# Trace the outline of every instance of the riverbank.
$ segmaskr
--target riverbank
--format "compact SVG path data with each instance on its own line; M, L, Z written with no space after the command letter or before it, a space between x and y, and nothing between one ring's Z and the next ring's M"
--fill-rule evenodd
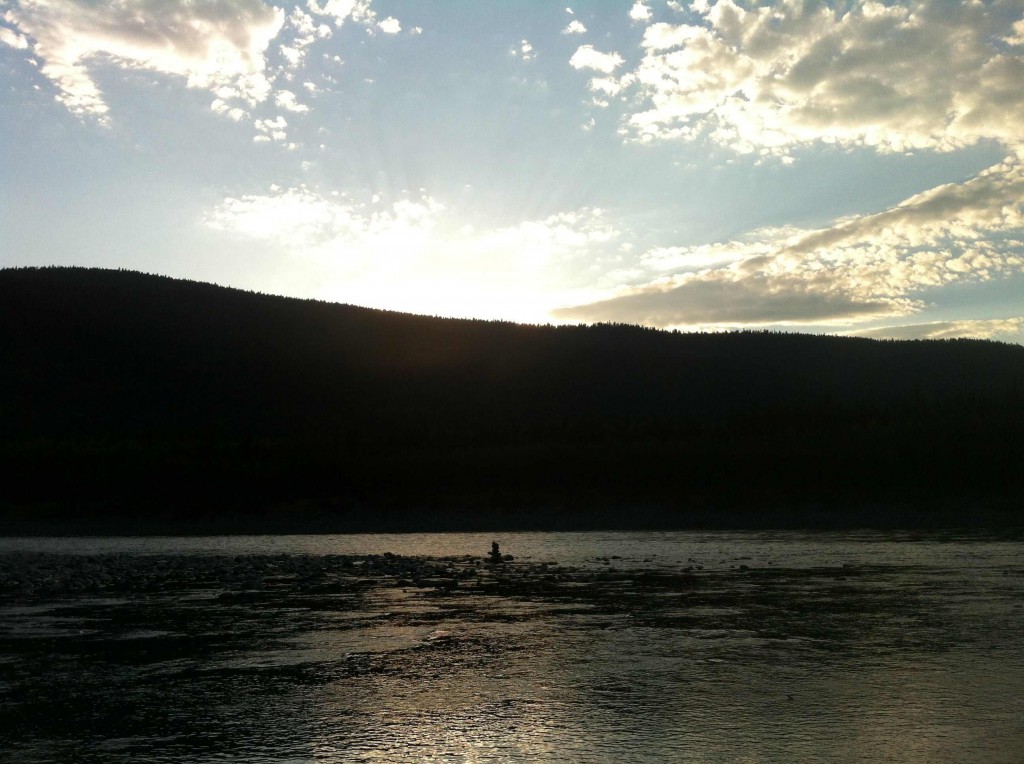
M833 530L873 529L1024 528L1024 498L1002 496L985 498L951 498L944 501L797 503L784 502L632 506L543 504L497 507L456 500L444 505L370 507L311 502L297 502L259 506L224 503L162 504L49 503L0 507L0 536L175 536L449 532L663 530Z

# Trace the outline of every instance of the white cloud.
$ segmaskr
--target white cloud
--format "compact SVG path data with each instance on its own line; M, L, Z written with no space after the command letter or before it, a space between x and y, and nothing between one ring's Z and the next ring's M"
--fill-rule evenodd
M991 247L994 243L987 236L998 233L1003 234L1024 228L1024 162L1012 158L991 167L964 183L942 185L911 197L898 205L881 213L853 218L826 229L809 234L791 247L794 252L826 251L838 247L859 247L870 243L908 248L941 247L948 249L950 241L966 246Z
M1014 46L1024 46L1024 19L1015 21L1012 27L1013 34L1005 38L1007 43Z
M567 35L576 34L584 34L587 30L585 26L577 19L573 19L569 23L566 28L562 30L561 34Z
M211 104L211 110L219 114L225 115L235 121L242 121L248 114L242 109L231 106L220 98L216 98Z
M389 246L410 246L423 243L434 227L443 207L429 196L416 199L403 198L390 205L383 205L376 196L369 204L361 204L342 194L325 196L304 186L288 189L272 188L270 193L227 198L205 217L204 222L210 227L272 242L300 254L311 255L328 249L341 255L348 250L357 249L368 255L375 247L385 249Z
M287 122L283 116L279 115L272 119L258 119L253 122L258 134L254 139L255 142L266 142L271 141L282 142L287 139Z
M401 26L399 20L393 17L388 17L378 23L378 28L383 32L387 34L398 34L401 30Z
M620 235L605 218L602 209L584 208L579 210L554 214L544 219L527 221L482 235L479 239L485 249L491 248L503 251L517 251L522 253L522 258L547 265L554 259L588 253L591 246L603 244Z
M304 56L304 52L300 49L284 45L280 45L279 50L281 56L287 60L291 68L296 68L302 63Z
M272 91L271 81L260 71L252 74L239 77L230 85L221 86L214 91L220 98L237 100L250 107L265 102Z
M630 19L637 21L645 21L650 19L652 14L650 7L637 0L631 8L629 12Z
M289 111L298 113L309 112L309 107L298 102L294 93L287 90L280 90L275 93L275 103L280 107Z
M990 281L1024 273L1024 162L1009 158L963 183L939 186L877 214L853 217L815 231L789 228L757 230L742 240L691 247L662 247L649 252L637 262L648 279L599 302L561 310L557 315L567 318L640 322L663 326L829 323L850 325L882 316L907 316L922 309L924 296L932 289L957 283Z
M370 0L330 0L320 3L315 0L309 0L308 7L315 14L333 18L339 26L349 19L361 24L372 25L376 19L376 14L372 11Z
M536 52L533 45L529 41L524 39L520 43L518 46L514 46L509 50L510 54L524 61L533 61L536 57Z
M339 27L349 20L364 27L367 33L372 35L378 32L391 35L399 34L402 29L400 20L391 16L379 21L376 13L372 8L371 0L327 0L321 3L316 0L308 0L307 6L311 12L319 16L330 18ZM421 34L423 30L419 27L415 27L410 30L410 34L415 35Z
M29 42L25 37L5 27L0 27L0 43L16 49L24 50L29 47Z
M624 59L617 52L607 53L596 50L592 45L588 44L579 47L570 59L569 64L576 69L591 69L610 74L624 63Z
M570 282L581 261L587 261L619 235L599 209L583 208L505 227L477 229L462 223L430 195L401 198L390 203L377 196L360 203L343 193L324 194L302 186L288 189L272 188L269 193L228 197L204 217L206 226L266 243L303 263L291 271L297 278L314 279L319 288L303 283L301 292L314 292L324 299L431 314L503 318L539 322L548 320L548 307L574 293L585 299L591 292L574 292ZM278 284L276 291L289 291Z
M205 223L211 227L269 240L297 249L306 249L336 240L375 237L399 227L426 231L435 229L446 207L426 194L420 198L401 198L388 206L375 194L369 203L359 204L342 194L326 196L302 186L288 189L272 188L270 194L228 197L205 217ZM448 231L438 245L464 246L468 240L479 251L515 252L525 259L542 258L545 262L575 253L585 254L588 247L608 242L620 235L600 209L582 208L511 226L481 231L463 227L454 238ZM263 132L285 129L288 125L281 116L273 120L257 120L257 128Z
M313 38L314 40L317 35L317 25L312 16L304 11L300 6L296 6L288 16L288 20L289 26L295 30L295 34L305 40Z
M25 0L4 15L22 33L36 40L32 50L42 61L40 71L58 87L58 99L77 115L104 119L108 107L88 68L97 57L126 68L142 68L185 77L189 86L215 89L261 73L265 66L264 51L283 25L284 13L257 0L208 0L202 3L167 0L134 3L81 0Z
M351 208L331 203L302 188L264 195L250 195L227 198L205 218L205 223L212 228L238 233L252 238L270 240L287 247L305 247L316 243L332 235L348 218Z
M576 69L591 69L603 73L608 76L591 78L588 85L590 90L594 95L593 103L600 107L606 107L611 104L610 98L617 96L632 83L633 75L629 74L622 77L613 77L613 72L624 63L624 59L617 52L605 53L597 50L590 44L579 47L570 59L569 63Z
M288 69L294 70L302 66L309 48L318 40L330 38L332 31L326 24L318 24L311 15L307 13L300 7L296 6L288 16L282 35L289 33L291 38L290 44L280 44L279 53L288 63Z
M591 91L609 96L615 96L623 89L624 85L620 79L611 77L598 77L590 79L589 86Z
M1023 28L1024 5L1010 2L947 3L940 0L886 4L867 2L831 4L790 2L746 8L729 0L694 4L697 17L692 24L655 23L644 31L643 58L634 72L638 88L629 97L643 104L630 115L629 130L638 137L692 140L702 136L738 151L784 154L794 145L822 142L900 152L917 149L952 150L987 138L1018 146L1024 134L1024 52L1012 46Z

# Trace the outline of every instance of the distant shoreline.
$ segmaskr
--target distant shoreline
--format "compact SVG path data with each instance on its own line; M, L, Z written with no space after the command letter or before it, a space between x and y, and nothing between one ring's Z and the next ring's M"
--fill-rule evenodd
M864 530L1024 529L1022 499L1001 499L959 500L942 503L870 504L866 503L800 504L795 506L671 507L662 506L602 507L585 509L517 508L483 511L462 507L447 510L395 507L377 510L333 511L308 504L257 508L247 513L238 508L217 512L191 507L188 517L149 507L134 512L120 511L105 512L93 505L86 514L69 505L11 508L0 512L0 536L164 536L338 534L381 533L538 531L543 532L710 530Z

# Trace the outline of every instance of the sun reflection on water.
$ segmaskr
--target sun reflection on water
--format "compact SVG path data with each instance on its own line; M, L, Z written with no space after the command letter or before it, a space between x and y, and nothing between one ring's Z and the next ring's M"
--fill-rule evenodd
M646 546L628 534L619 535L617 560L606 554L608 533L586 551L577 536L567 543L584 562L577 566L548 564L550 547L509 544L519 554L515 563L489 567L480 557L343 559L300 555L123 557L29 561L0 554L0 580L11 558L39 570L36 595L0 605L0 726L11 740L1 758L15 762L64 760L86 755L96 761L170 762L232 757L249 761L435 761L724 762L743 761L1016 762L1024 748L1024 668L1018 658L1024 651L1024 565L1019 546L1001 540L960 547L898 542L744 536L715 536L695 545L692 536L648 536ZM103 564L125 566L124 584L108 595L42 596L55 570L101 570ZM438 536L414 542L425 552L441 548ZM465 539L449 538L449 548L460 552Z

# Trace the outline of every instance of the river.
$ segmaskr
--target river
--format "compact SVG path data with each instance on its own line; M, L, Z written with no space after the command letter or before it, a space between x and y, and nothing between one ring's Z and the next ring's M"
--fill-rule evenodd
M0 539L0 761L509 762L1019 762L1024 760L1024 547L1020 533L948 532L633 532ZM496 564L485 559L493 539L513 558Z

